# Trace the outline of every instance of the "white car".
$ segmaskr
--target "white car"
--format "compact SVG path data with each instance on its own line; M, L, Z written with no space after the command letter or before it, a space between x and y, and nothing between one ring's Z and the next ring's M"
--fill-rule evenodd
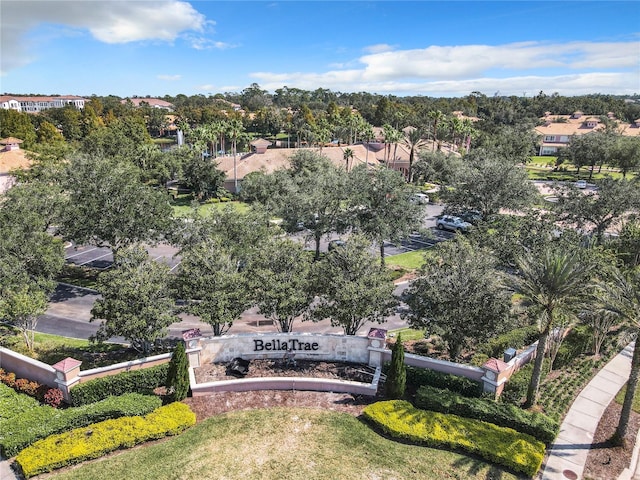
M422 204L427 204L429 203L429 199L428 195L421 193L416 193L412 195L411 200L413 203Z
M584 180L580 179L582 180L578 180L574 183L577 188L584 189L587 187L587 183L586 180Z
M447 215L445 215L437 219L436 223L436 227L440 230L444 229L459 232L467 232L472 226L471 224L465 221L458 217Z

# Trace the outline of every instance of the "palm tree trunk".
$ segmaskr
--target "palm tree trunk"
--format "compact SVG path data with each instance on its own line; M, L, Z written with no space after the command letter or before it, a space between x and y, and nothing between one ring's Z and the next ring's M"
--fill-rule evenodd
M385 265L385 256L384 252L385 252L384 242L382 241L381 241L379 246L380 252L380 256L381 266L384 267Z
M615 433L612 438L612 442L616 445L623 446L625 442L625 437L627 433L634 397L640 374L640 348L637 348L637 341L636 339L631 365L631 370L629 376L625 395L618 425Z
M524 407L528 408L536 404L538 399L539 387L542 375L542 369L546 346L549 333L549 326L543 330L538 339L538 343L532 376L527 393L527 398Z

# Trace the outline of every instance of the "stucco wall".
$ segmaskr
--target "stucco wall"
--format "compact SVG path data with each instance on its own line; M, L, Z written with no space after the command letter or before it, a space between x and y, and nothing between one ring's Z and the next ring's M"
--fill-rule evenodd
M57 388L56 377L56 370L49 365L0 346L0 367L6 371L15 373L17 378L23 378L43 384L53 388Z
M338 361L367 364L369 360L369 353L368 349L369 341L367 337L339 335L300 333L267 333L263 334L249 334L227 335L220 337L209 337L199 339L200 355L200 364L228 362L237 357L250 360L255 359L282 359L288 348L292 348L296 359L323 361Z

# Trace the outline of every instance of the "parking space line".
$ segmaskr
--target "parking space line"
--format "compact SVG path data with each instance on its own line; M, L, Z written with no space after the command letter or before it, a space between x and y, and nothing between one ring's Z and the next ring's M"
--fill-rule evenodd
M95 257L90 260L80 264L77 265L79 266L83 266L87 264L91 263L95 261L108 256L111 255L111 252L110 252L106 254L98 257Z
M93 249L83 251L73 255L66 257L65 256L65 260L67 260L92 251L97 250L97 246L96 248L91 248Z
M171 268L170 271L171 272L182 263L180 262L179 262Z

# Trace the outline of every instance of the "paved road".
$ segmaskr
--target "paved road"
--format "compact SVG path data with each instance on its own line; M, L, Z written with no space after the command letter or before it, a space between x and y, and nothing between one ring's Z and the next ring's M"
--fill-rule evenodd
M87 339L96 333L99 327L99 322L90 322L91 315L90 311L94 303L100 296L94 291L63 284L59 284L52 296L49 307L44 315L40 316L36 331L74 338ZM274 332L278 329L254 308L246 311L241 317L230 329L228 333ZM209 325L201 322L195 317L188 315L180 315L182 321L171 325L169 329L169 337L180 337L183 331L194 328L200 328L201 332L206 335L214 333ZM342 329L338 327L332 327L329 321L317 322L303 322L299 320L294 323L294 331L320 333L342 333ZM392 329L404 327L407 323L396 314L389 317L383 328ZM394 293L398 296L408 286L404 283L396 286ZM370 327L381 325L368 323L360 330L365 333ZM123 343L123 339L115 336L110 341Z
M76 338L87 339L96 333L99 327L99 322L90 322L90 311L98 296L97 292L68 285L60 284L52 295L48 310L39 319L37 331ZM438 242L452 237L453 233L437 231L434 227L436 219L442 212L444 206L429 204L424 207L423 227L430 232L426 235L415 233L399 245L385 244L386 256L414 250L429 248ZM101 269L109 268L114 260L110 249L84 245L69 244L65 249L65 255L67 262L77 265ZM261 332L275 332L277 327L267 320L254 309L245 312L239 321L235 322L228 333ZM177 248L163 244L146 248L153 260L165 262L174 270L180 263L176 256ZM189 315L181 315L182 322L170 325L169 336L180 336L182 331L192 328L200 328L203 333L212 333L210 326ZM332 327L328 321L315 323L297 321L294 325L294 330L301 331L323 333L339 333L343 330L338 327ZM389 329L404 327L406 323L397 315L389 317L385 327ZM329 240L340 236L334 235L329 238L323 237L320 250L326 252ZM304 231L291 236L304 242ZM399 285L394 293L400 294L407 285ZM367 324L361 331L366 331L373 324ZM113 338L112 341L122 341L122 338ZM309 249L314 245L307 245Z

